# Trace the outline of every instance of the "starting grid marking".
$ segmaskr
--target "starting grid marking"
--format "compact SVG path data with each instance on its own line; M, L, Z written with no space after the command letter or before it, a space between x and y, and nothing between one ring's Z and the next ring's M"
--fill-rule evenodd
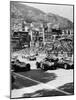
M63 93L67 95L71 95L71 93L61 90L57 88L51 88L53 87L50 88L50 85L47 85L47 84L33 79L20 74L14 72L13 74L21 78L30 80L39 84L43 84L43 85L48 87L49 90L49 88L52 89L54 89L59 92Z

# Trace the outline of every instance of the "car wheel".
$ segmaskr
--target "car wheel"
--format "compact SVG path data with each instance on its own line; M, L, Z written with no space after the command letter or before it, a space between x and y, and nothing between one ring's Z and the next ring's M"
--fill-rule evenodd
M40 64L41 63L37 62L36 63L37 68L40 68Z
M64 64L64 69L67 69L67 64Z
M46 65L42 64L42 69L45 71L47 71L47 69Z
M43 64L42 63L42 68L44 71L45 68Z
M26 67L27 71L31 70L30 69L30 64L27 64Z
M74 64L72 64L71 67L71 69L74 69Z

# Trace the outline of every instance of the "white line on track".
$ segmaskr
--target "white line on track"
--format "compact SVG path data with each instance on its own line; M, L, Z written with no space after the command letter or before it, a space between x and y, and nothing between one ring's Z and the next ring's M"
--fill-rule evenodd
M50 87L50 85L48 85L45 83L38 81L34 79L32 79L23 75L19 74L14 72L13 74L24 79L26 79L30 80L39 84L44 84L42 85L46 86L50 89L54 89L54 88ZM55 90L56 90L67 95L71 95L71 93L61 90L57 88L56 87Z

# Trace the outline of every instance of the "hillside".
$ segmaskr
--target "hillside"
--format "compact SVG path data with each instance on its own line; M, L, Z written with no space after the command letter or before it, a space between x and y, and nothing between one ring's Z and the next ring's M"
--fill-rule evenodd
M55 24L59 24L60 28L73 28L73 23L69 20L65 18L61 17L58 15L57 15L50 13L47 14L40 10L33 7L28 6L23 4L21 4L17 2L11 1L11 10L10 14L11 16L11 20L14 20L12 21L11 22L12 25L13 21L15 21L17 18L17 20L21 20L21 19L26 21L29 22L43 22L41 23L47 22L45 23L49 22L53 24L54 25Z

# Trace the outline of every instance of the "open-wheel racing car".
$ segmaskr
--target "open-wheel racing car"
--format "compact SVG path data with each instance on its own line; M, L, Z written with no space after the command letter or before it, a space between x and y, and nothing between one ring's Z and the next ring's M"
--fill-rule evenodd
M13 71L15 72L28 71L30 70L30 64L28 63L22 62L17 59L18 60L12 61L11 62L11 66Z
M40 62L36 62L37 68L41 68L41 69L46 71L47 70L53 70L57 69L56 63L58 62L58 58L55 59L51 58L46 58L44 59Z

